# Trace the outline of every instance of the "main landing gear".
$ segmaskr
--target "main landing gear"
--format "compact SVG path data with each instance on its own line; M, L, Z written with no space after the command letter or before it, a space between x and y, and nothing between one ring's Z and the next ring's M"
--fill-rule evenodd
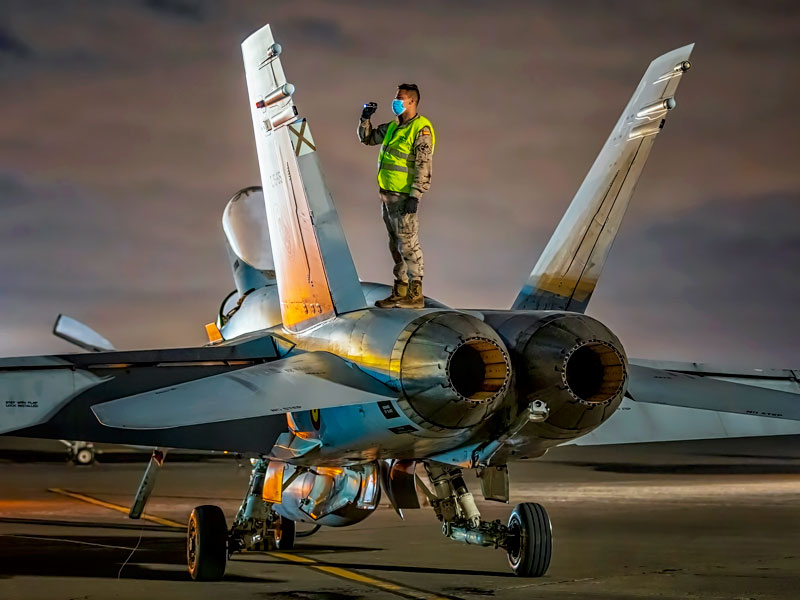
M552 527L548 516L543 506L537 503L521 503L514 508L508 522L507 529L506 550L509 563L514 572L522 576L539 577L545 574L549 566L552 553Z
M190 516L187 531L187 563L192 579L204 581L213 581L220 580L224 574L227 560L227 526L223 512L218 506L208 505L195 507Z
M548 571L552 553L552 530L550 520L543 506L536 503L522 503L517 505L512 512L506 526L498 520L491 522L483 521L472 495L467 488L459 468L437 463L426 463L425 466L434 489L433 493L426 491L437 516L442 523L443 534L453 540L488 547L502 548L506 551L511 568L517 575L525 577L541 577Z
M498 520L488 522L483 520L472 495L467 488L459 468L440 463L428 462L425 467L433 487L433 492L421 485L442 525L443 534L453 540L470 544L505 549L511 568L518 576L539 577L547 573L552 553L552 531L549 518L544 508L536 503L519 503L512 512L507 525ZM228 558L237 551L291 550L297 537L314 533L318 527L302 535L295 531L295 522L278 515L271 503L262 499L269 461L260 458L254 464L247 493L230 529L226 525L224 514L219 507L207 505L196 507L191 514L187 531L187 561L190 574L194 580L215 581L222 579ZM507 500L508 479L506 469L497 469L494 473L489 472L481 479L485 498ZM302 471L298 470L283 483L284 490Z
M294 547L296 535L295 522L280 516L272 509L272 505L262 499L262 494L268 461L260 458L254 464L247 493L229 531L223 512L219 507L210 505L198 506L191 512L187 532L187 565L193 580L216 581L223 579L227 560L234 552L241 551L288 550Z

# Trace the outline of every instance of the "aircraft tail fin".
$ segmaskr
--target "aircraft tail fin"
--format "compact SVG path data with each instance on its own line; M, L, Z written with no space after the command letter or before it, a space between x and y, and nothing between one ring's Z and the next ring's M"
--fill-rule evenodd
M690 67L689 58L693 48L691 44L658 57L651 63L612 131L513 305L515 310L565 310L585 312L635 187L654 141L664 124L668 113L675 105L674 94L682 76Z
M299 117L292 98L294 86L287 82L280 62L281 46L275 43L269 24L247 38L242 44L249 98L265 200L268 225L284 327L291 331L301 331L344 312L365 308L366 304L356 270L330 193L325 183L316 154L316 149L307 121Z

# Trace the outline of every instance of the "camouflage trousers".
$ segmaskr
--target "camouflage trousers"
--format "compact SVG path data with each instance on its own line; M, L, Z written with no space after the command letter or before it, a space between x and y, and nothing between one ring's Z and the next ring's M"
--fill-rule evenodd
M382 206L382 214L389 237L389 247L394 263L394 274L395 280L406 282L410 279L421 279L423 275L423 257L419 242L418 213L405 214L405 205L409 194L379 190Z

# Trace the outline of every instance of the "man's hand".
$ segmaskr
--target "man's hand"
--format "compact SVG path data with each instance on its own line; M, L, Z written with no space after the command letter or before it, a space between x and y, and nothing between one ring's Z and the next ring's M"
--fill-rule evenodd
M403 212L403 214L416 214L418 209L419 199L415 197L409 197L405 202Z
M378 106L376 102L368 102L363 105L363 109L361 115L361 119L369 119L376 111Z

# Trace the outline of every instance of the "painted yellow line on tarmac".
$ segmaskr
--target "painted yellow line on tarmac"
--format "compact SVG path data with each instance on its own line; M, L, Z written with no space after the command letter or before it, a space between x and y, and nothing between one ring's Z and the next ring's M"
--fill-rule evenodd
M398 595L416 600L450 600L450 598L404 586L393 582L368 576L357 572L319 562L304 556L279 552L268 552L269 556L297 563L310 568L341 578L353 581L389 592Z
M291 562L340 578L352 581L414 600L453 600L449 597L436 594L404 586L390 581L372 577L350 570L334 566L297 554L292 554L281 552L266 552L272 557ZM58 488L48 488L49 492L72 498L90 504L128 514L130 508L102 500L87 495ZM141 518L162 525L186 531L186 525L167 519L144 513Z
M314 560L300 555L284 553L280 552L268 552L268 554L274 557L294 562L306 564L318 564Z
M94 505L121 512L127 515L130 509L124 506L108 502L86 495L59 488L48 488L48 491L57 494L68 497ZM185 530L187 525L175 521L147 514L143 514L140 519L142 519L162 525Z

